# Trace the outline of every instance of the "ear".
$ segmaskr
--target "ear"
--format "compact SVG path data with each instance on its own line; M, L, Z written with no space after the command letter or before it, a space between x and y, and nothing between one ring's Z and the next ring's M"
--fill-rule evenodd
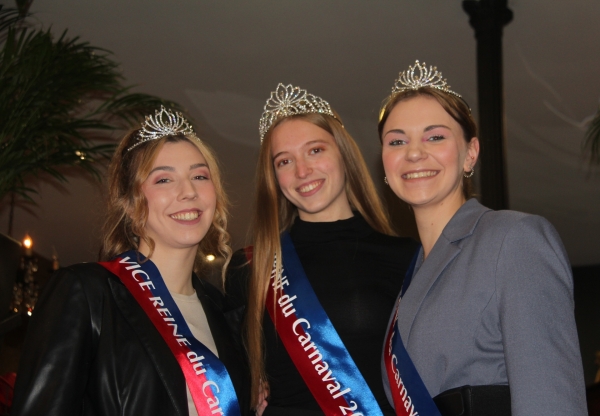
M465 159L464 166L463 168L465 172L468 172L476 165L478 158L480 147L479 141L477 137L473 137L467 145L467 153Z

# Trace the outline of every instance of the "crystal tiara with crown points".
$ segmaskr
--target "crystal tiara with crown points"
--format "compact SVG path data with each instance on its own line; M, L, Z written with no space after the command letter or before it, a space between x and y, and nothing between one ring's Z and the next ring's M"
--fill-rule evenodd
M126 150L128 152L137 146L148 141L160 139L160 138L173 135L180 135L189 136L199 141L201 140L195 134L191 125L183 116L180 112L174 112L161 106L160 110L156 110L154 116L150 115L146 116L137 135L137 142Z
M417 59L414 66L409 66L408 70L401 72L392 89L392 96L400 92L407 90L416 90L422 87L434 88L447 93L452 94L462 99L461 95L451 90L446 79L442 78L442 73L437 70L437 67L433 66L427 68L426 63L420 64Z
M294 115L314 113L319 113L328 115L339 121L333 112L328 102L319 97L308 93L306 90L290 85L285 86L280 82L275 91L272 92L264 107L264 110L259 122L259 129L261 144L268 131L276 120Z

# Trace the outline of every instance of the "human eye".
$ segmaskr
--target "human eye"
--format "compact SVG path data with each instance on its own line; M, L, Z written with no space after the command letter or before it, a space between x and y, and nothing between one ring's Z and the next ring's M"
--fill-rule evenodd
M192 172L192 179L195 180L210 180L210 171L206 168L200 168L202 169L198 169L194 172Z
M283 158L275 161L275 166L278 168L284 167L285 166L292 162L288 159Z
M428 138L427 137L427 141L434 142L440 141L445 139L446 138L442 135L438 134L437 135L433 135Z
M309 154L317 154L323 152L325 149L322 147L314 147L316 148L312 148L309 150Z
M400 146L406 144L406 141L401 139L399 139L395 138L397 139L392 139L387 143L391 146Z
M169 183L170 181L170 179L162 177L160 177L155 180L155 184L160 184Z

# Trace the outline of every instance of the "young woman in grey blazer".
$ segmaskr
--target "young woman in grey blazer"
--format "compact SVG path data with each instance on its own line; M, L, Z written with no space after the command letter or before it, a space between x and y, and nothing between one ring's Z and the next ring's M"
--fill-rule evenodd
M437 69L418 62L401 74L382 109L378 127L387 182L396 195L412 207L422 244L409 285L404 288L398 305L395 325L405 348L430 396L434 397L453 389L435 400L442 415L471 414L554 415L586 415L583 373L574 316L573 283L569 261L556 230L542 217L511 211L492 211L470 198L470 179L474 172L480 148L473 117L466 102L448 86ZM389 399L400 377L390 379L387 374L384 350L383 375ZM483 388L462 386L496 386Z

